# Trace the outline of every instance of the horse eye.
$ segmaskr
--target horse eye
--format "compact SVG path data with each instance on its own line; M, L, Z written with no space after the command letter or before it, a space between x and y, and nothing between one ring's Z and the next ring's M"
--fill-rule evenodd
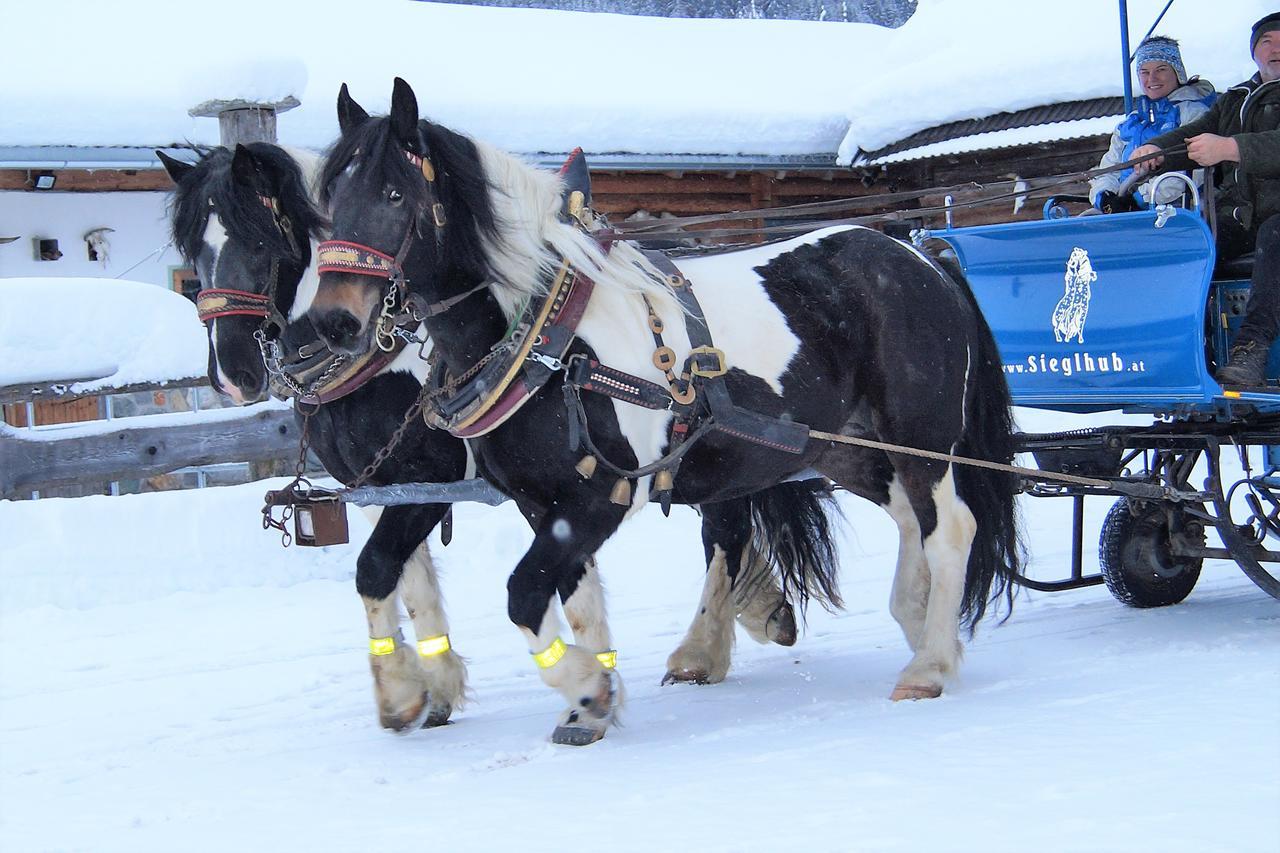
M389 201L393 203L400 203L403 199L403 195L398 189L391 189L388 194Z

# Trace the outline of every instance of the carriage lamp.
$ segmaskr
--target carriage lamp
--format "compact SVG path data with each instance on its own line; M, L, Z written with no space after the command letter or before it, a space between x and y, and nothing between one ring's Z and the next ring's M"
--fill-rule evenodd
M286 547L291 541L301 546L317 547L348 543L349 535L345 506L340 502L338 494L330 490L313 488L304 479L293 483L281 490L267 492L263 509L263 528L281 531ZM282 506L285 511L280 519L275 518L273 509ZM287 525L291 518L293 522L293 534L289 534Z
M348 543L349 535L345 506L335 498L297 504L294 509L295 540L298 545L315 547Z

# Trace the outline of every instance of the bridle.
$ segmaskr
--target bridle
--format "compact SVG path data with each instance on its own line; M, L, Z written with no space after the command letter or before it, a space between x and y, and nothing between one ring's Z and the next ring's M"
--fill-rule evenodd
M489 287L490 283L486 281L460 294L430 303L425 303L408 291L409 280L402 269L416 235L421 236L419 227L429 209L437 252L442 250L447 219L436 189L436 173L430 158L405 149L404 156L424 179L425 197L417 203L395 256L354 241L326 240L318 245L318 273L337 272L378 278L387 282L375 331L377 345L388 352L394 344L400 325L411 322L415 324L446 312L470 296Z
M263 322L255 335L278 337L286 325L286 320L275 303L281 257L273 254L266 290L261 293L225 288L211 288L199 291L196 298L197 315L201 322L207 324L218 318L229 316L248 316L261 318ZM289 217L281 211L278 199L260 193L257 198L270 211L274 225L284 238L289 248L288 260L301 262L301 254Z

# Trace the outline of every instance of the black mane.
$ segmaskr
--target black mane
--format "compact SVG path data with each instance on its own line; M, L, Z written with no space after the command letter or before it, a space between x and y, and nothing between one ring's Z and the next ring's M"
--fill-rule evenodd
M194 261L202 247L210 209L215 210L231 238L246 245L261 244L274 254L287 257L291 251L288 241L278 229L268 208L262 204L257 193L235 181L231 171L233 150L223 147L201 149L201 158L193 169L182 177L174 192L171 215L172 235L176 246L187 260ZM290 219L296 231L311 237L320 237L327 222L312 203L302 172L295 160L278 146L267 143L251 143L247 146L261 164L272 172L279 184L277 196L281 209Z
M421 120L418 127L420 136L436 172L435 190L446 211L448 233L446 267L477 281L487 274L482 237L495 238L497 234L494 213L489 199L490 185L482 167L475 143L468 137L426 120ZM353 161L359 168L375 170L374 180L401 187L409 204L422 207L430 220L426 182L404 155L404 148L392 133L390 117L380 116L370 118L337 140L326 156L320 175L320 202L328 210L333 183Z

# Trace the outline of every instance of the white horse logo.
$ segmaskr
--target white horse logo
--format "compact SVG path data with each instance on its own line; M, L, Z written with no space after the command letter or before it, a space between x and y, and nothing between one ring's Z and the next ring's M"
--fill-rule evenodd
M1074 335L1079 343L1083 343L1083 331L1088 312L1091 295L1091 283L1097 280L1097 274L1093 269L1086 250L1076 247L1072 252L1067 264L1064 278L1065 292L1054 308L1052 321L1055 337L1058 342L1069 341Z

